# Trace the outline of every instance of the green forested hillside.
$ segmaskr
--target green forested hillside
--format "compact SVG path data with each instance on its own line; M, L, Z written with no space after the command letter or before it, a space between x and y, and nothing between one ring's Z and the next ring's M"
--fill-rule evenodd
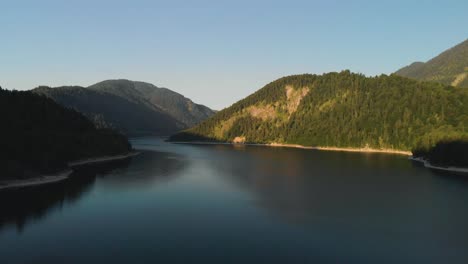
M219 112L211 118L193 128L170 137L174 141L204 140L257 142L262 143L281 143L300 144L310 146L361 147L409 150L416 146L430 146L442 138L456 138L468 132L468 90L457 88L436 83L420 82L395 75L387 76L369 77L344 71L339 73L330 73L322 75L305 74L285 77L272 82L248 97Z
M40 173L53 172L65 167L69 161L107 155L123 154L131 151L131 146L125 137L109 129L96 129L93 123L81 114L73 110L62 107L50 99L30 92L8 91L0 89L0 111L3 124L0 134L0 166L2 170L0 178L16 178L36 176Z
M397 71L395 74L406 77L413 78L418 80L439 82L444 84L468 88L468 39L463 42L445 51L436 57L424 63L422 62L416 62Z

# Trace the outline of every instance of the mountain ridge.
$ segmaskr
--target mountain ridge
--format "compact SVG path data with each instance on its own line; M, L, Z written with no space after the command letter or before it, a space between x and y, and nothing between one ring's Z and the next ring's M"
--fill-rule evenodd
M214 111L202 105L195 104L189 99L177 93L173 92L170 96L162 95L158 91L162 90L166 93L167 88L160 88L148 83L131 81L124 79L118 79L116 80L106 80L87 87L75 86L65 86L52 88L43 86L33 89L33 92L45 95L63 105L74 109L85 114L90 119L99 127L111 127L131 136L148 135L169 135L175 132L189 127L197 123L214 114ZM185 110L190 103L194 105L195 111ZM167 102L166 104L158 103L158 101ZM171 109L170 105L171 101L174 105ZM178 112L177 108L184 108ZM187 101L187 105L183 104ZM155 98L159 96L162 98Z
M434 81L449 85L468 88L468 38L462 42L444 51L435 57L425 62L415 62L396 71L395 74L405 77L426 81Z
M119 79L115 80L106 80L90 86L87 88L104 91L109 93L120 94L115 88L120 86L113 84L123 82L128 84L131 83L132 89L140 95L140 99L144 99L145 103L156 106L160 109L169 113L175 118L180 121L188 127L192 126L212 115L215 111L203 105L194 103L192 100L182 95L167 88L158 87L150 83L139 81L131 81L124 79ZM133 100L138 98L134 98L135 92L131 96Z

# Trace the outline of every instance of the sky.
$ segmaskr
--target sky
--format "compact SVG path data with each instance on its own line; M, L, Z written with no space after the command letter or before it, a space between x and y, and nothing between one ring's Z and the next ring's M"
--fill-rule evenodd
M7 89L27 90L42 85L54 86L71 85L87 86L108 79L127 79L149 82L159 87L166 87L209 107L219 110L247 96L272 81L286 75L309 73L319 74L347 69L370 76L391 73L402 67L415 61L425 61L468 38L468 0L454 1L397 0L389 1L293 1L221 1L170 1L68 0L14 1L0 0L0 86Z

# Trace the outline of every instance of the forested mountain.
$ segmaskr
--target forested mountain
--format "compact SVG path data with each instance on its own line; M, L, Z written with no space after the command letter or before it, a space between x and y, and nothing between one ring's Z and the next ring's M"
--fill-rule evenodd
M166 88L160 88L149 83L125 80L107 80L88 87L90 89L101 91L121 96L130 100L152 105L161 109L176 119L187 127L190 127L212 116L215 112L204 105L196 104L189 99L178 93L172 91Z
M151 84L126 80L109 80L98 83L86 88L77 86L52 88L46 87L40 87L32 90L36 93L44 94L62 105L75 109L83 113L100 127L111 127L129 135L167 135L194 125L213 115L214 111L202 105L196 104L179 94L164 88L159 88Z
M368 77L346 71L338 73L330 73L322 75L305 74L285 77L272 82L248 97L219 112L211 118L192 128L172 136L170 140L177 141L206 140L269 143L286 143L313 146L347 147L410 150L417 146L421 148L432 146L441 139L450 138L458 138L468 133L468 89L462 89L431 82L420 82L395 75L388 76Z
M20 178L36 176L41 173L53 172L66 167L68 162L75 160L100 156L123 154L131 151L131 146L125 136L108 129L97 129L94 124L81 114L74 110L65 108L48 98L30 92L8 91L0 89L0 111L4 125L0 131L0 166L2 170L0 178Z
M99 127L110 127L129 135L137 135L152 134L167 135L185 127L174 118L163 111L153 106L136 101L132 101L120 96L108 93L80 87L74 86L72 87L59 87L55 88L41 87L32 90L36 93L46 95L62 105L76 110L84 114L90 119Z
M468 87L468 39L463 42L445 51L436 57L424 63L422 62L416 62L395 72L395 74L402 76L425 81L434 81L449 85L460 87Z

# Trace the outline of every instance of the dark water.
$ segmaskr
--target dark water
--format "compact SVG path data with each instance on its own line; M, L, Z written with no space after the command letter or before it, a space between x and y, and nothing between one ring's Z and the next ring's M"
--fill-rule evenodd
M408 161L406 157L390 155L328 152L248 146L244 147L220 145L200 146L176 145L165 143L158 139L139 139L133 141L134 147L146 151L127 162L83 169L66 182L44 188L37 188L11 193L0 193L0 263L453 263L468 263L468 182L461 178L435 174Z

